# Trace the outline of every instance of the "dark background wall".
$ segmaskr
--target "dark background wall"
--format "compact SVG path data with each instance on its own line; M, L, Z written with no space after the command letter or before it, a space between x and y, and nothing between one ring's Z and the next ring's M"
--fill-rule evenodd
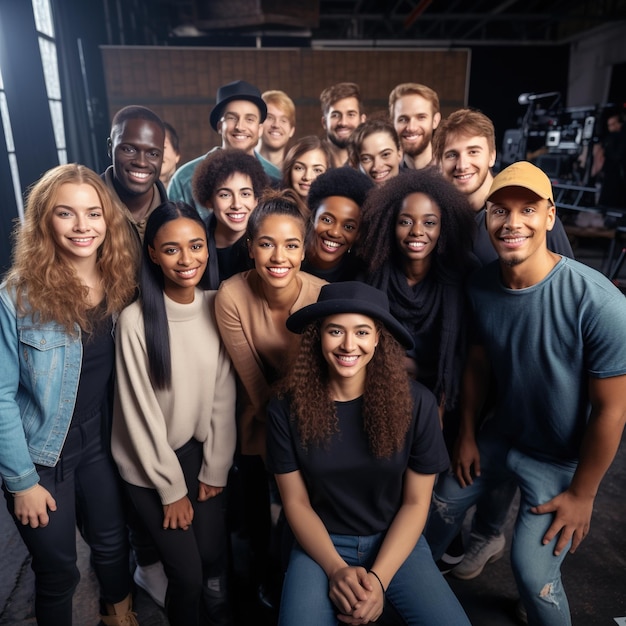
M282 89L295 100L297 112L296 136L322 133L319 94L326 87L342 80L359 83L367 114L388 110L388 94L394 86L402 82L412 81L427 84L439 93L443 115L465 105L468 81L469 51L464 49L452 50L347 50L183 48L177 47L102 47L102 54L110 115L127 104L141 104L149 107L175 127L180 135L184 161L194 158L222 141L210 127L208 119L219 86L240 78L254 84L261 90Z

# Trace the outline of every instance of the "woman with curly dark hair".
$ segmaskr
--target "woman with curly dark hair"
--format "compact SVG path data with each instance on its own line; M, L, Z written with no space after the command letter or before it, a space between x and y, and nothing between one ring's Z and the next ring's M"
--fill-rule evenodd
M402 363L403 348L412 346L411 334L390 314L386 294L361 282L338 282L322 287L318 301L289 316L286 327L303 335L298 354L281 386L283 394L269 403L268 468L275 473L285 514L297 542L292 549L281 598L279 626L336 625L337 621L361 625L379 619L386 599L408 624L469 624L465 614L432 559L428 545L422 536L436 474L448 466L448 458L439 425L436 399L428 389L408 377Z
M206 220L208 239L209 262L206 275L208 288L216 290L222 281L239 272L250 269L251 265L245 241L245 234L249 218L264 191L269 185L269 180L258 160L239 149L217 150L209 154L197 168L192 179L193 193L196 200L211 212Z
M464 195L459 192L434 169L408 171L370 193L362 211L362 240L359 245L359 252L367 267L365 281L387 293L393 315L401 321L412 335L415 347L407 352L406 366L410 374L434 392L440 405L440 411L454 407L457 401L465 346L464 279L473 267L472 238L475 225L472 211Z

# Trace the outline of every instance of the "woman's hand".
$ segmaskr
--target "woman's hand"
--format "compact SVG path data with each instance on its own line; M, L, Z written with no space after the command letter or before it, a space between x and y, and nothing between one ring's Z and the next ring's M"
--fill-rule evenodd
M382 613L384 605L384 594L380 584L373 574L368 573L363 567L348 567L340 569L329 579L331 601L341 610L337 617L339 621L355 626L372 622L378 619Z
M193 520L193 510L189 497L185 496L184 497L170 504L163 506L164 514L163 529L176 529L180 528L187 531Z
M39 484L36 485L24 491L14 493L14 513L16 518L24 525L29 525L33 528L42 527L46 527L49 522L48 510L52 511L56 511L57 507L56 502L48 490Z
M217 487L209 485L199 481L199 488L198 501L202 502L207 500L218 495L223 492L223 487Z

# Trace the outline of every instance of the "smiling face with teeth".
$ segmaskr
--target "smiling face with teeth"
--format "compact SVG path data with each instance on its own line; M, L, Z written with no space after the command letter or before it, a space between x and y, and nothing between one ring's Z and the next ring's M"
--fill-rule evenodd
M397 248L406 268L412 268L411 272L415 271L415 265L430 265L430 256L435 251L441 230L441 212L438 206L431 197L418 191L407 196L404 200L397 217L395 231Z
M258 224L255 235L249 243L249 253L254 262L256 270L265 285L271 289L283 289L296 285L295 280L304 257L304 235L303 222L289 215L281 214L269 214Z
M491 241L503 266L509 268L516 268L516 272L525 267L533 268L535 264L548 263L551 255L546 246L547 231L552 230L555 220L555 206L548 200L540 197L532 191L523 187L511 186L502 188L493 194L487 203L486 224Z
M262 130L261 114L257 105L250 101L244 100L234 100L226 104L219 121L217 130L222 137L222 148L238 148L249 154L254 156L254 151L259 141L259 137Z
M312 263L321 269L330 269L336 266L350 249L356 240L360 223L360 208L356 202L344 196L330 196L325 198L316 211L314 221L314 236L312 245L309 249Z
M376 132L369 135L363 139L359 153L360 168L379 186L399 174L399 167L403 157L402 150L397 147L393 138L387 132Z
M101 200L95 188L88 184L64 183L58 188L50 221L53 238L56 244L58 252L73 265L88 263L96 264L98 250L104 241L107 230Z
M295 128L291 123L288 113L269 101L267 104L267 117L263 124L261 138L262 143L273 150L280 150L285 148L290 139L294 134Z
M400 138L404 153L414 158L428 151L429 161L432 154L432 141L433 133L440 121L441 114L433 111L433 105L429 100L417 94L408 94L399 98L395 103L393 111L393 124Z
M136 118L126 120L112 129L110 140L110 147L113 164L114 177L119 189L121 199L125 201L127 196L136 198L153 194L153 186L158 179L162 164L165 136L161 127L154 121Z
M345 395L355 397L362 395L365 387L366 367L373 357L379 340L379 333L376 322L370 317L355 313L344 313L327 317L322 321L320 330L322 354L328 365L328 371L331 388L335 386L343 391L340 397ZM350 386L350 390L347 394L346 386Z
M226 247L238 241L245 233L250 215L257 205L258 200L254 193L253 184L250 175L235 171L232 175L219 184L212 197L211 203L217 222L215 233L216 241L218 248Z
M205 230L200 222L184 217L180 217L164 223L155 235L152 246L148 246L148 252L153 263L160 266L164 280L164 291L168 297L176 302L183 303L193 302L195 288L205 271L208 259L208 249Z

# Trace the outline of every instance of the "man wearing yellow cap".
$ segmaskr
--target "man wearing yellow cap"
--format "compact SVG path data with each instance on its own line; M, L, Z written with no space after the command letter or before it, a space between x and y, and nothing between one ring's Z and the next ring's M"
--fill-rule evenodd
M471 280L469 294L474 316L474 336L465 374L459 461L450 474L438 483L426 535L436 560L461 525L465 512L486 492L507 476L513 478L520 488L521 499L511 550L511 563L530 625L569 626L571 621L567 599L562 586L560 568L567 552L574 552L588 532L596 491L618 448L626 419L626 302L623 294L599 272L547 249L545 236L555 224L555 209L550 181L542 171L526 161L511 165L495 177L487 198L486 227L499 259L478 271ZM493 417L476 433L475 424L492 375L495 381L497 398Z

